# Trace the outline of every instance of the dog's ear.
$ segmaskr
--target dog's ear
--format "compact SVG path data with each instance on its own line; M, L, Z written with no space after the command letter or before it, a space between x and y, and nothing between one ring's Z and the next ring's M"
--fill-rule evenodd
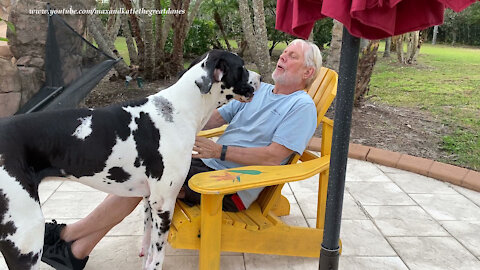
M216 82L220 82L224 75L228 73L229 68L225 60L223 59L219 59L216 64L215 66L214 73L214 79Z
M228 66L225 60L218 56L211 54L208 58L204 66L201 66L207 71L207 76L203 76L195 81L196 84L199 88L202 94L206 94L206 93L210 92L213 83L221 81L223 77L228 71Z

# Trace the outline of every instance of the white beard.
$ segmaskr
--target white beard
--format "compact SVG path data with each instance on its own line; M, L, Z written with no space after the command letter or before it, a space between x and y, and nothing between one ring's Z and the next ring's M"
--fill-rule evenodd
M277 68L272 74L272 79L274 80L275 84L292 85L297 85L301 83L301 78L296 76L293 76L289 74L288 75L284 69L284 72L280 74L277 74Z

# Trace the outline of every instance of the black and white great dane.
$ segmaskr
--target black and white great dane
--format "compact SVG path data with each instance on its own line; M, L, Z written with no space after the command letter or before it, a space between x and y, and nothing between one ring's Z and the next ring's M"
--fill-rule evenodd
M236 55L225 51L213 50L196 59L174 85L144 99L96 109L78 109L42 112L0 119L0 249L10 269L38 269L43 247L44 219L39 202L38 189L39 183L46 177L60 177L80 182L102 191L122 196L144 197L146 226L142 250L146 255L143 268L148 269L161 269L164 257L166 237L168 233L176 198L188 172L196 134L206 123L215 109L233 98L248 101L260 84L260 75L246 69L242 59Z

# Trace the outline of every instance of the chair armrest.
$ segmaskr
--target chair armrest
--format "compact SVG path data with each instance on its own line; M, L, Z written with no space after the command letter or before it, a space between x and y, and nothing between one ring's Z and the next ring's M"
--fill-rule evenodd
M207 130L203 130L198 133L197 136L205 137L207 138L216 137L222 135L226 129L228 125L224 125L220 127Z
M329 168L330 154L310 161L288 165L274 166L250 166L231 169L207 172L194 175L188 182L191 189L202 194L228 194L243 190L261 187L276 185L284 183L306 179Z
M324 116L321 121L322 122L332 127L333 127L334 121L331 119L325 116Z

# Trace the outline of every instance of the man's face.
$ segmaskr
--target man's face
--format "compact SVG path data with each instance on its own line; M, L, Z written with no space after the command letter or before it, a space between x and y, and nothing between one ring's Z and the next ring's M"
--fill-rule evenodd
M296 43L289 45L283 52L278 60L276 68L273 73L272 77L276 84L291 85L294 87L304 83L304 74L306 69L305 64L303 43L297 42Z

